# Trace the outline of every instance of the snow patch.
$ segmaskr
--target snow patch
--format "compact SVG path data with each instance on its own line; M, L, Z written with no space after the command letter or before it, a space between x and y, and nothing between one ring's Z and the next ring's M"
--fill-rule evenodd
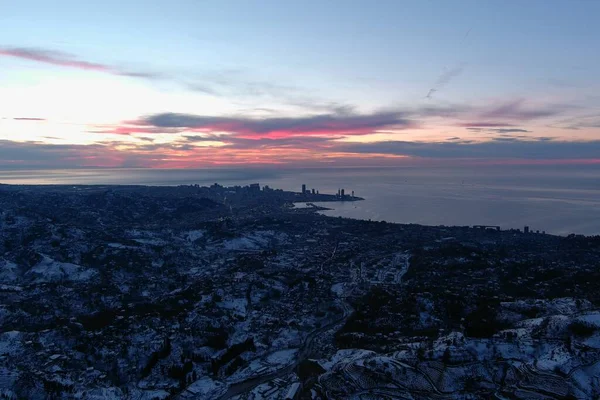
M56 261L47 256L43 256L42 260L28 271L25 275L29 277L35 283L63 281L85 282L90 280L95 277L98 273L95 269L88 269L78 265L69 263L64 263Z
M18 266L14 263L7 260L0 260L0 283L13 283L18 281L19 277L18 270L19 272Z
M332 285L331 290L331 291L339 297L340 297L343 295L344 291L344 283L339 283Z
M22 352L22 340L23 334L18 331L11 331L0 334L0 355L7 354L13 356Z
M194 396L194 398L209 399L218 398L225 390L226 386L221 382L215 381L208 377L204 377L191 384L185 392L186 392Z
M199 239L203 237L206 233L206 231L204 230L190 230L192 231L183 232L183 235L184 239L190 242L194 242Z
M287 365L292 363L295 359L297 353L297 349L285 349L287 350L282 350L275 352L271 354L267 357L266 361L271 364L282 365Z

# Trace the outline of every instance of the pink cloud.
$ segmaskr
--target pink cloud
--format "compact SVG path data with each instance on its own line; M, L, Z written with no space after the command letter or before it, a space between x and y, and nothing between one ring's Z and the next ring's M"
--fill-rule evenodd
M364 135L373 133L383 129L387 130L416 128L417 124L399 112L378 112L370 114L328 114L294 117L286 117L252 118L232 116L221 117L186 114L166 113L148 116L134 123L134 125L151 128L173 129L180 128L197 132L229 132L240 138L264 138L277 139L298 136L329 136L352 135Z
M70 54L58 51L32 48L6 47L0 49L0 56L6 56L58 66L67 67L100 72L116 75L150 79L161 78L156 74L140 71L128 71L112 66L78 59Z
M105 65L79 60L78 60L67 54L61 52L37 49L19 48L2 48L0 51L0 55L10 56L23 59L61 66L112 73L116 72L110 67Z

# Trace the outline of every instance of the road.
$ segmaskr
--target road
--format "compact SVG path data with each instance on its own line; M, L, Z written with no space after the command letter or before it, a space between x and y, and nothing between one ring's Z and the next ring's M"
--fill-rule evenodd
M298 352L294 362L276 371L263 374L258 376L254 376L243 381L230 385L225 393L217 399L224 400L250 391L262 384L278 378L282 378L290 374L303 361L307 359L312 352L315 339L320 335L337 325L346 321L353 311L352 307L344 301L340 301L343 311L343 316L323 326L312 331L308 334ZM406 254L397 254L392 261L392 266L396 267L403 260L404 264L398 272L395 280L399 283L404 275L408 270L410 266L410 255ZM332 258L334 257L337 249L337 244L333 251ZM185 394L184 390L181 394Z
M296 359L294 362L274 372L250 378L241 382L232 384L228 389L219 399L224 400L250 391L261 384L265 383L277 378L283 378L289 374L303 361L313 352L313 344L316 338L321 334L329 330L335 326L344 322L351 314L354 311L348 303L342 302L343 316L333 321L328 324L314 330L305 338L303 343L297 354Z

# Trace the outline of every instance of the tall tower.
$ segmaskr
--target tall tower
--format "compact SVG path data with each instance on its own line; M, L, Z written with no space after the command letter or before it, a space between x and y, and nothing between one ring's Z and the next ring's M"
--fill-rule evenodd
M306 184L302 184L302 194L305 194L306 192Z

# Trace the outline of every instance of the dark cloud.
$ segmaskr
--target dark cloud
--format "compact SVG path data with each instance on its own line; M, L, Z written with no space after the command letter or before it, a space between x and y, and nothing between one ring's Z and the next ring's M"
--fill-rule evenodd
M281 148L307 149L316 150L322 145L326 145L326 149L334 145L334 141L338 138L311 136L295 136L291 137L273 139L267 138L251 139L231 137L231 139L225 141L229 148L240 149L260 148L264 149Z
M522 129L488 129L489 132L494 133L504 134L507 133L529 133L533 131Z
M475 132L481 132L497 134L518 133L529 133L533 131L523 129L511 128L484 128L478 127L476 128L466 128L467 130Z
M197 149L194 145L176 143L168 144L145 144L123 148L124 143L119 141L98 143L86 145L64 144L51 144L33 141L21 142L6 140L0 140L0 168L37 168L41 169L89 167L150 167L162 164L164 159L172 156L173 151L192 153Z
M13 120L18 121L45 121L47 120L43 118L29 117L16 117L18 118L13 118Z
M467 122L465 123L459 123L458 126L469 128L478 129L494 127L510 127L514 125L508 123L502 122Z
M205 133L207 134L201 135L185 135L184 134L183 139L190 142L207 142L222 141L227 139L229 135L220 135Z
M229 132L245 136L257 136L276 135L282 137L292 136L327 135L362 135L372 133L381 129L403 129L415 127L415 123L402 113L396 112L378 112L370 114L353 114L349 113L325 114L301 117L280 117L258 118L205 116L188 114L166 113L148 116L139 121L140 126L153 128L182 128L198 130Z
M88 146L74 145L54 145L37 142L17 142L6 140L0 140L0 166L5 167L26 167L47 168L67 166L71 164L74 166L84 166L81 162L86 157L93 157L95 153L105 147L92 145Z
M163 113L146 116L118 127L106 130L106 133L128 134L135 133L180 133L194 131L206 133L215 132L227 132L239 137L268 137L305 136L334 136L365 135L376 132L387 133L410 128L414 129L423 127L429 118L451 118L456 120L451 123L474 132L481 132L493 134L530 133L531 131L520 127L514 123L522 123L527 120L561 113L567 106L553 106L525 107L523 101L516 100L499 106L488 107L484 106L477 107L466 105L424 106L360 114L352 107L344 104L332 103L325 105L327 112L297 117L284 117L273 115L255 117L234 115L224 116L201 115L177 113Z
M349 144L337 147L337 151L344 151L354 153L368 153L402 155L430 158L485 159L520 159L543 160L570 159L598 159L600 155L600 141L574 142L547 140L526 141L515 138L514 140L502 141L491 141L474 143L438 142L431 143L419 142L392 141L372 143Z
M43 168L96 167L143 167L178 166L183 167L199 163L216 165L237 164L243 165L260 157L261 162L273 159L282 164L306 165L307 161L300 154L305 150L310 150L312 154L336 154L327 158L328 162L369 160L378 163L377 154L384 154L415 157L443 162L466 160L491 161L495 160L558 161L573 162L596 159L600 153L600 141L576 142L557 141L544 137L526 141L518 137L502 137L484 143L458 139L434 143L401 141L392 141L372 143L350 143L337 141L331 138L305 136L274 139L253 139L233 137L218 149L211 147L197 146L192 142L128 144L119 141L98 143L89 145L53 144L38 142L17 142L0 139L0 168ZM319 164L318 157L309 162Z

